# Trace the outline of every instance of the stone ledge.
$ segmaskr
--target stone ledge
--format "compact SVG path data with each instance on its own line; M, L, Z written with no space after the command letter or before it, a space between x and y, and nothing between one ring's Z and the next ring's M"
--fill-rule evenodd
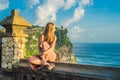
M69 74L69 77L76 77L74 76L78 77L81 77L93 79L98 80L113 80L111 79L115 80L119 80L120 78L120 68L110 67L106 67L100 66L90 65L76 64L62 63L58 62L54 62L56 66L52 71L49 71L45 69L39 70L38 69L38 73L42 72L40 71L44 72L49 73L54 75L57 74L60 76L61 75L68 76ZM24 72L24 70L28 72L31 72L31 70L28 64L27 60L21 60L21 62L15 64L13 68L19 72L19 71L22 72L20 71Z

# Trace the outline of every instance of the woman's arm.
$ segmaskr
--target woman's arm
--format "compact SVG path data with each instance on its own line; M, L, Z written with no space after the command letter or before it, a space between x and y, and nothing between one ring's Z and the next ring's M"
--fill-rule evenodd
M44 35L43 34L39 36L41 37L38 38L38 49L40 53L43 52L40 46L44 40Z
M54 50L57 38L56 35L54 41L51 45L50 48L48 48L45 52L44 50L44 54L46 54L50 52L48 51Z

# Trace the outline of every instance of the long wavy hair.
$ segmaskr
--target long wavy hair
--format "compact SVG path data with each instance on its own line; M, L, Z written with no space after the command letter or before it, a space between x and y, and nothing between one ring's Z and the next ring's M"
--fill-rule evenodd
M47 43L52 44L55 38L54 32L55 28L54 23L50 22L46 24L46 27L44 33L44 41L49 42Z

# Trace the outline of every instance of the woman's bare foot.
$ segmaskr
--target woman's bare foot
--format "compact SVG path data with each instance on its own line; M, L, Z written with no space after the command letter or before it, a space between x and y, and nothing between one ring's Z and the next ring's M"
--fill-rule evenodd
M52 70L55 66L52 62L49 67L48 65L48 70Z

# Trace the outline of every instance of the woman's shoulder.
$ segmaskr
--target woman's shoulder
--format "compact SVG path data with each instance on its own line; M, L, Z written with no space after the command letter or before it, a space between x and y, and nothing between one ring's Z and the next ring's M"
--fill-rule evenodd
M43 33L41 34L40 35L38 39L43 40L44 40L44 34Z
M39 38L44 37L44 34L42 32L39 36Z

